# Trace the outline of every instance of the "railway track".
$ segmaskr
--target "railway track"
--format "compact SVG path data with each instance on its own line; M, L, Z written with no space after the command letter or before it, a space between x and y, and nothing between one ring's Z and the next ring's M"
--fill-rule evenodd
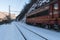
M23 36L24 40L28 40L27 39L24 35L23 33L15 23L15 25L16 27L21 34Z
M21 27L33 33L41 38L45 40L49 40L48 39L37 33L25 27ZM13 24L16 25L17 28L25 40L27 40L27 39L24 35L23 33L18 26L20 24Z

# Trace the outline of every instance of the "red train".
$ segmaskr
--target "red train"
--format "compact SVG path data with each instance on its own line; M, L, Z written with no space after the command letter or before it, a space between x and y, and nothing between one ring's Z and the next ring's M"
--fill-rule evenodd
M39 8L33 11L29 14L25 15L27 16L26 19L26 23L29 23L35 25L39 25L46 28L50 28L59 29L60 31L60 11L59 13L60 9L60 0L56 1L58 2L52 4L49 6L47 6L43 8ZM57 7L56 8L56 6L57 6Z

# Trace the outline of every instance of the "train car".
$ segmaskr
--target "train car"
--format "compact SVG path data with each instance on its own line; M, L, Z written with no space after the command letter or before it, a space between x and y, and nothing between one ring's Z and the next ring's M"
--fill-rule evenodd
M42 27L52 29L50 28L55 29L56 29L60 30L60 11L59 13L60 9L60 4L59 6L60 2L59 0L57 2L43 8L39 8L31 12L29 13L31 14L27 14L26 19L26 23L32 24L35 25L40 25ZM57 4L57 8L56 6ZM56 7L56 8L55 9L55 7Z

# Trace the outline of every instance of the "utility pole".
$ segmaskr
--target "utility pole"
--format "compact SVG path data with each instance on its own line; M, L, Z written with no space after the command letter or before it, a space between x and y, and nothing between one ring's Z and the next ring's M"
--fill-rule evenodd
M9 18L11 14L10 13L10 4L9 7Z
M9 7L9 13L8 17L7 17L9 21L11 20L11 16L10 9L10 4Z

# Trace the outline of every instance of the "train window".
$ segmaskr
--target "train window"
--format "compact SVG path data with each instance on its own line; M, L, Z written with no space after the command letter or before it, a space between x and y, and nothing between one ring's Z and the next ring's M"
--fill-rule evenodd
M45 11L37 13L36 16L44 16L49 14L49 10L45 10Z
M54 4L54 9L58 9L58 4L56 4L58 3Z
M45 10L45 11L37 13L27 17L28 18L32 18L40 16L44 16L49 14L49 10Z

